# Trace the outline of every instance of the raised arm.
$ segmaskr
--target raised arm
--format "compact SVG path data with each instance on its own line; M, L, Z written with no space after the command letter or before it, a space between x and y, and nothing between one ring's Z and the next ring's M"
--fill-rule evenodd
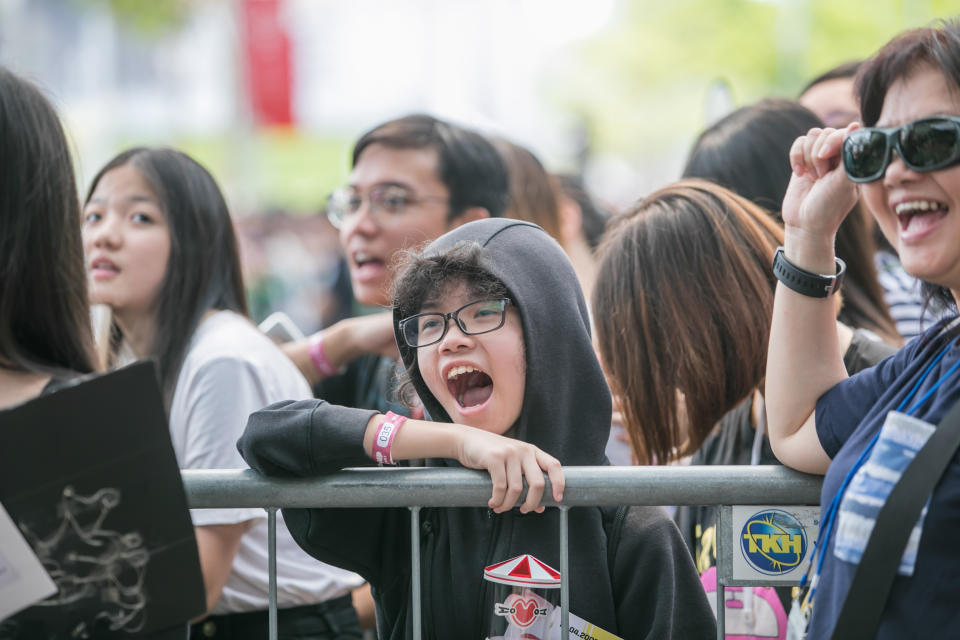
M374 353L397 359L399 354L394 337L391 312L385 312L345 319L305 339L281 345L281 349L293 361L312 386L357 358Z
M834 297L816 298L797 293L780 282L777 286L769 344L765 395L770 441L775 454L785 465L810 473L825 473L830 461L818 438L814 414L817 400L822 394L847 376L837 335ZM793 173L782 207L785 229L784 257L794 266L815 274L834 275L836 271L834 244L837 229L857 200L857 189L845 176L840 160L840 148L847 130L814 129L796 140L789 155Z

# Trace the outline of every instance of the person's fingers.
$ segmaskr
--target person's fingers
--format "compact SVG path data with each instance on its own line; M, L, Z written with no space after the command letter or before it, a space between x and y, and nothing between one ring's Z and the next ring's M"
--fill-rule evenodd
M800 176L804 175L806 167L803 157L803 151L805 140L805 136L800 136L795 140L791 146L789 153L790 164L795 175Z
M811 160L811 152L819 137L821 129L817 128L814 128L808 131L807 135L803 137L803 143L802 160L804 165L808 170L813 169L813 164Z
M543 471L539 465L535 451L531 448L522 459L523 473L526 479L528 489L525 500L521 506L521 513L527 513L534 510L542 511L540 504L546 483L544 479Z
M541 469L547 473L550 481L554 500L558 503L562 501L565 488L565 478L562 465L556 458L538 449L537 454L537 460Z
M825 159L830 159L834 158L840 154L844 140L846 136L846 129L832 131L827 134L817 153L818 157Z
M523 488L523 469L522 462L519 455L508 455L505 461L506 481L507 484L505 493L502 501L498 508L493 509L497 512L504 512L513 508L522 492Z
M507 480L506 469L501 459L487 465L487 470L490 475L493 486L491 497L488 503L489 508L496 510L503 503L507 488Z
M818 157L817 153L825 138L824 130L816 129L816 135L808 134L808 139L804 145L804 151L805 161L808 167L818 178L822 177L826 164Z
M829 139L830 129L824 129L817 137L809 151L810 156L809 160L813 163L818 177L822 177L829 169L829 162L826 158L826 156L821 153L826 143Z

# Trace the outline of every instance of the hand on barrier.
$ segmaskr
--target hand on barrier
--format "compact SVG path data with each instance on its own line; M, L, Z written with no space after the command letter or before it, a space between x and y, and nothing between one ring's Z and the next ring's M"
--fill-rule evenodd
M528 491L526 497L520 508L521 513L535 512L542 513L545 508L539 504L545 488L544 471L549 476L554 499L558 502L562 500L565 480L560 462L534 445L471 427L463 427L457 451L457 460L466 467L476 469L486 469L490 474L494 489L487 506L499 514L513 508L523 491L523 479L527 479Z

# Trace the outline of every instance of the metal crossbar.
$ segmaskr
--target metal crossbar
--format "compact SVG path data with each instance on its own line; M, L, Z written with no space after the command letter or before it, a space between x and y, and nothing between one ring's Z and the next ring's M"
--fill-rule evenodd
M191 508L227 508L264 507L268 513L269 591L269 639L277 640L275 542L276 508L333 508L406 507L411 510L412 616L414 639L419 640L422 634L419 517L421 507L486 507L493 486L486 472L448 468L364 468L352 469L313 479L288 479L266 478L250 470L184 470L183 476L188 502ZM568 629L568 608L569 602L567 517L569 508L585 506L634 505L720 506L733 505L818 505L822 478L775 466L672 466L668 467L564 467L566 483L562 505L553 501L548 480L543 505L560 508L561 600L562 629ZM721 565L722 555L718 549L717 559L718 579L718 638L724 639L724 601Z

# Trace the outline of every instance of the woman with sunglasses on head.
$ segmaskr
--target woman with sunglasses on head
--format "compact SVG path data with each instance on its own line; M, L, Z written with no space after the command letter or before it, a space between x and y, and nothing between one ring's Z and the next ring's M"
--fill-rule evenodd
M960 398L960 348L955 344L960 333L955 319L945 319L875 367L848 378L833 329L833 293L838 287L844 265L834 257L835 232L859 194L900 256L906 271L923 280L929 293L955 306L960 288L960 24L955 19L933 27L904 32L863 65L857 80L863 124L840 129L814 129L796 141L789 154L794 173L784 201L785 242L773 265L778 278L766 376L767 412L772 449L783 463L805 472L826 474L822 496L821 536L812 562L810 638L827 638L836 626L878 513L909 462ZM960 588L960 561L954 533L960 525L960 466L955 455L917 521L884 606L876 638L949 637L956 635L956 604Z
M282 398L311 398L309 386L292 362L248 320L236 240L226 203L213 177L197 162L177 150L159 148L134 148L117 155L94 178L83 209L83 236L92 302L107 305L112 313L111 362L152 357L158 365L174 450L181 469L213 469L245 467L234 445L250 413ZM267 632L268 581L267 523L262 509L205 509L192 511L210 616L193 627L194 638L263 638ZM277 525L277 580L278 626L281 637L317 640L361 637L349 592L363 583L357 575L317 563L298 548L281 521Z
M411 257L396 279L393 314L395 335L411 385L436 423L331 405L319 400L279 403L253 415L238 446L246 459L258 472L279 477L308 477L377 462L425 460L428 466L488 470L495 488L486 508L433 508L421 510L420 558L423 575L423 619L427 638L480 639L498 604L493 586L482 578L486 567L527 553L553 567L559 566L559 511L539 506L548 473L554 500L562 501L564 481L561 465L602 465L611 415L611 397L591 344L586 306L571 265L559 245L540 228L524 221L492 219L468 223L440 237L421 254ZM622 638L691 639L715 637L715 621L679 533L662 508L584 508L570 510L570 612ZM301 545L317 558L358 572L370 581L377 604L378 631L382 640L412 638L410 516L408 509L370 508L366 509L285 509L286 522ZM508 638L540 638L515 628ZM524 478L530 487L525 499L519 503Z

